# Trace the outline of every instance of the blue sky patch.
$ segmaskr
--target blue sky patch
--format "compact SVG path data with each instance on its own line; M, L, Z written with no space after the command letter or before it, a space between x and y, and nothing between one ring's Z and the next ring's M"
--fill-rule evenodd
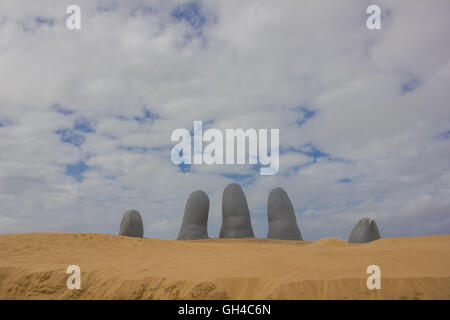
M52 18L45 18L38 16L35 18L35 22L38 24L44 24L49 26L53 26L55 22L56 21Z
M251 174L246 174L228 173L224 173L220 176L230 179L239 184L243 187L247 186L253 183L255 179L255 176Z
M74 177L78 182L81 182L83 179L83 174L89 167L82 161L79 162L75 164L71 164L66 166L66 175Z
M280 154L284 154L290 152L295 152L300 153L312 158L312 163L306 164L305 166L307 165L314 164L318 158L323 158L330 161L341 162L349 162L351 161L335 157L328 153L324 152L317 148L314 144L310 143L307 143L298 148L291 147L287 148L281 148L280 150Z
M439 134L436 136L437 140L446 140L450 139L450 130L443 132Z
M306 107L300 107L299 109L303 114L303 118L298 120L297 121L297 125L300 126L301 126L309 120L317 115L317 111L309 109Z
M181 162L178 166L181 172L184 173L190 172L192 168L192 165L191 164L187 164L183 162ZM182 158L183 154L183 150L180 151L180 155Z
M131 10L131 16L135 17L139 15L145 16L148 15L156 14L158 11L150 6L141 4L140 4Z
M143 116L138 116L134 117L134 120L140 123L144 123L148 121L150 121L153 123L154 120L158 119L158 116L150 111L150 110L144 108L143 112Z
M120 151L121 150L124 150L129 152L138 153L148 153L150 150L151 149L147 147L135 146L119 146Z
M51 107L55 112L60 113L64 115L70 115L74 113L74 111L68 108L66 108L62 106L58 103L54 103Z
M312 143L308 143L301 147L300 152L306 155L315 159L320 158L322 158L331 159L331 158L330 154L324 152L315 147Z
M231 179L237 182L241 182L245 180L253 177L253 175L249 174L233 174L225 173L220 175L226 178Z
M13 121L7 118L2 118L4 119L0 119L0 127L6 127L13 124Z
M352 181L352 179L350 178L344 178L339 180L338 179L338 183L342 184L343 183L351 183Z
M422 83L422 81L417 77L413 76L409 76L407 80L403 81L401 85L402 87L401 89L403 94L416 90Z
M179 168L182 173L186 173L191 171L191 166L190 164L186 164L183 162L177 166L179 167Z
M90 133L95 132L88 119L84 118L80 118L76 120L75 121L74 126L74 130L80 131L86 133Z
M190 2L177 6L172 12L172 16L178 21L184 21L188 23L193 29L200 30L204 26L206 22L206 18L202 12L201 6L198 2L194 1Z
M62 142L71 144L77 147L79 147L83 144L85 140L85 136L75 133L73 130L69 129L63 129L55 131L56 134L60 135L60 139Z

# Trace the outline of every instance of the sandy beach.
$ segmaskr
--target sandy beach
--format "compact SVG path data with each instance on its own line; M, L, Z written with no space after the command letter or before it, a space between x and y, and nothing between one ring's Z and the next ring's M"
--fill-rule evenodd
M0 234L0 299L450 299L450 235L397 238L386 238L365 244L351 244L339 239L324 239L317 241L292 241L257 239L215 239L182 241L145 238L141 239L107 234L27 233L27 234ZM66 284L67 277L66 269L69 265L78 265L81 269L81 290L68 290ZM381 290L369 290L365 284L369 275L365 272L369 265L378 265L381 269Z

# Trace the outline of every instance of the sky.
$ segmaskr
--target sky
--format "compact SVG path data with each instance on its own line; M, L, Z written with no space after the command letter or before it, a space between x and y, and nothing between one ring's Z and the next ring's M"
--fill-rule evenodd
M143 217L145 238L176 239L188 194L200 188L210 197L209 237L218 237L221 220L221 196L226 185L235 181L242 186L247 198L256 237L267 237L267 196L272 188L283 187L292 201L303 238L309 240L333 237L346 239L359 218L368 217L376 219L382 238L450 233L450 89L450 0L359 1L237 0L217 1L87 1L15 1L0 1L0 233L35 232L95 232L117 234L122 213L135 208ZM192 129L195 120L203 122L205 128L279 129L280 167L276 176L261 176L257 167L249 165L205 165L177 166L171 162L171 133L178 128ZM366 8L372 4L380 5L382 30L368 30ZM73 3L81 7L81 30L68 30L66 8Z

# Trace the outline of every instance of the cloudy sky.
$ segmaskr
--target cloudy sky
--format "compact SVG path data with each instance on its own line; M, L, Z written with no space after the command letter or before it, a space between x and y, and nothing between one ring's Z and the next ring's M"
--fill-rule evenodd
M265 237L267 233L267 196L271 189L280 186L287 191L293 203L303 238L312 240L328 237L347 238L356 221L365 216L376 219L383 237L450 233L450 0L380 1L260 1L87 1L0 1L0 233L48 231L117 233L122 213L130 209L138 209L144 218L145 237L173 239L177 236L188 194L196 189L203 189L210 197L209 236L217 238L221 220L221 193L228 183L239 182L246 192L256 237ZM251 165L177 166L170 161L171 132L179 127L192 130L194 119L206 122L205 128L280 128L280 170L276 176L261 176L258 169ZM366 8L371 4L379 4L382 10L382 30L368 30ZM66 8L74 3L81 7L81 30L68 30Z

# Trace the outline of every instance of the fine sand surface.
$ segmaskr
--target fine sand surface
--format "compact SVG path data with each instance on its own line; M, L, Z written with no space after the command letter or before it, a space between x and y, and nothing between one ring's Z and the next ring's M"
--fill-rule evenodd
M102 234L30 233L0 235L0 299L450 299L450 235L401 238L387 238L364 244L352 244L336 239L323 239L319 241L290 241L259 239L216 239L189 241L129 238L122 236ZM81 267L81 290L68 290L65 283L69 275L65 273L67 267L74 264ZM366 285L368 265L379 265L381 269L381 290L369 290Z

